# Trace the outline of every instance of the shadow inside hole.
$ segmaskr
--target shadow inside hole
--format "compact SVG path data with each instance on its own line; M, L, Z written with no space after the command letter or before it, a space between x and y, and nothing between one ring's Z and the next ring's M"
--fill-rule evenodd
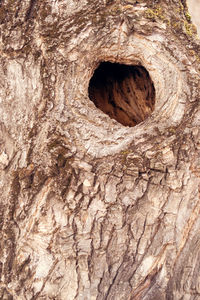
M142 66L134 65L136 66L130 66L116 63L102 62L95 71L90 81L88 91L90 100L94 102L95 106L103 111L103 112L123 125L132 127L143 121L151 114L154 109L155 103L155 89L153 83L147 70Z

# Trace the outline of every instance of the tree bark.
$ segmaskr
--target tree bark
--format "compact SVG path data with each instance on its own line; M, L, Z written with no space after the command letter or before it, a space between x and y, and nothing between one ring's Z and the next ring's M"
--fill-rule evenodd
M0 117L0 214L1 242L0 253L0 299L31 299L128 300L200 300L200 279L199 275L200 261L199 217L200 201L200 112L199 103L200 95L199 62L200 44L186 7L185 1L161 0L156 1L110 0L30 0L25 1L0 0L1 37L0 42ZM134 127L124 126L98 109L88 96L89 82L101 61L143 67L148 71L155 88L155 109L149 117Z
M187 3L188 1L188 6L189 12L191 15L192 20L197 27L198 35L200 35L200 22L199 18L200 4L200 0L188 0Z

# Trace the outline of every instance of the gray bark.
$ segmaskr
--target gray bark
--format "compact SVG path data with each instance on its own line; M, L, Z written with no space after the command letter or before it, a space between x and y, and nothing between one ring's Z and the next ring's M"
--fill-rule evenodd
M0 187L0 229L0 299L64 299L169 300L200 300L200 241L199 237L200 181L200 111L199 104L200 94L199 63L200 44L186 7L185 1L161 1L54 0L0 0L1 37L0 42ZM150 117L134 127L124 126L97 108L88 96L88 88L91 77L101 61L115 62L127 65L142 65L149 73L155 88L155 108Z

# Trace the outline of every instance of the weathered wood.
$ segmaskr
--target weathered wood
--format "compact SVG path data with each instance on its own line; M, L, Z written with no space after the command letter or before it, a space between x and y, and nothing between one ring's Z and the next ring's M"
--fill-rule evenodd
M200 279L199 275L200 259L199 219L200 199L199 189L200 177L200 110L199 106L200 92L200 44L186 7L185 1L158 1L54 0L1 0L0 7L1 37L0 42L0 184L1 195L0 200L0 244L0 299L67 299L166 300L196 300L200 298ZM124 126L98 109L88 96L89 82L101 61L144 67L148 72L155 87L155 108L150 117L134 127Z

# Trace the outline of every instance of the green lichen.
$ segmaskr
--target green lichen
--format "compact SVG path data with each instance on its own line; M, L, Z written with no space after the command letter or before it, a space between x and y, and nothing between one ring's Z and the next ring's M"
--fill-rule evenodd
M145 12L145 17L149 19L155 20L157 18L161 20L165 20L166 19L164 15L163 16L163 11L161 7L159 6L151 9L149 7Z
M184 26L186 33L188 36L192 36L197 34L197 30L195 25L191 23L189 23L189 22L185 20L184 22Z
M188 22L191 22L191 16L188 11L186 11L185 15Z
M200 62L200 56L196 54L195 55L196 60L199 64Z
M172 126L168 128L167 131L169 135L173 135L176 134L177 130L177 128L173 126Z
M183 17L180 22L182 26L183 27L186 34L191 37L192 36L197 35L197 31L196 27L191 21L191 16L188 10L188 8L186 4L184 5L180 0L179 6L178 13L183 15Z
M132 151L129 149L125 150L124 150L120 152L121 156L120 161L121 159L121 164L125 166L123 167L126 168L127 161L127 157Z
M131 150L123 150L122 152L121 150L121 155L124 155L125 156L131 153Z

